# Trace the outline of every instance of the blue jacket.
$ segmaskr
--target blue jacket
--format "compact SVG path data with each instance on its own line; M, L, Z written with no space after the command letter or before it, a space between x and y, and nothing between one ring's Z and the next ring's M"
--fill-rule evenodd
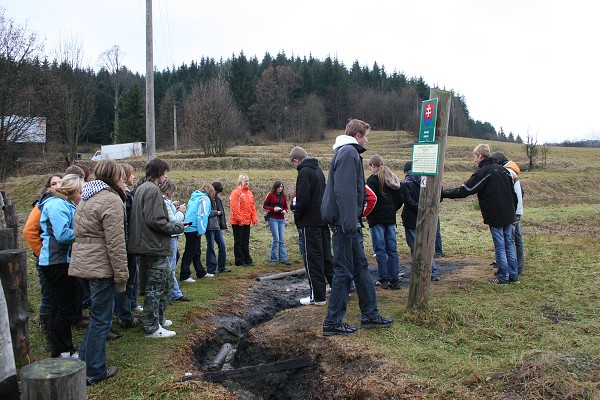
M365 184L362 158L359 154L366 150L359 145L355 138L347 135L341 135L336 138L336 142L333 147L335 152L330 164L327 182L321 205L321 214L325 222L331 225L339 225L344 233L348 235L355 234L362 218L365 196Z
M70 263L71 246L75 237L74 228L74 221L73 217L75 213L76 207L71 201L58 196L48 196L39 203L39 208L41 209L40 224L42 231L41 236L43 244L40 252L39 261L39 266L46 266Z
M199 190L195 190L192 194L186 208L186 216L183 224L190 222L193 223L185 229L184 232L190 233L197 232L199 236L205 234L208 224L208 219L211 212L211 204L210 197L205 193Z

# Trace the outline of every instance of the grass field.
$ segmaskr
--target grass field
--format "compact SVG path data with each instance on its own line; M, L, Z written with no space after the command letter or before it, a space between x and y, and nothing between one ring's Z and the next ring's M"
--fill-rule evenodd
M487 226L483 225L475 196L462 200L446 200L440 205L445 261L464 262L466 266L445 276L431 287L429 306L424 310L406 310L408 288L397 291L377 291L380 310L397 321L390 330L361 331L355 336L320 339L320 324L326 310L316 307L300 308L282 312L271 324L283 324L293 314L293 322L315 338L305 351L325 357L332 348L353 351L358 348L381 356L378 368L346 377L338 397L350 398L513 399L600 399L600 227L600 149L554 148L549 153L546 167L522 172L525 210L521 223L524 235L526 263L521 285L499 286L486 283L494 248ZM255 277L272 269L268 261L271 237L263 219L252 230L251 249L256 266L181 285L191 302L171 305L167 312L178 333L173 339L147 340L139 330L123 330L124 337L107 345L108 363L120 367L116 377L88 389L89 399L224 399L236 397L221 385L202 382L174 383L186 372L199 373L190 358L191 345L209 329L200 321L221 308L224 302L255 284ZM205 182L222 181L227 197L241 172L248 173L259 207L275 179L281 179L286 186L286 193L293 193L296 171L289 166L288 156L292 143L234 147L223 159L201 158L194 152L157 154L171 164L169 178L178 184L178 198L183 201ZM373 131L364 158L376 153L400 176L403 163L410 158L412 140L405 133ZM471 151L479 142L473 139L449 137L443 186L452 188L467 179L473 169ZM45 175L13 177L0 185L11 196L24 222L36 191L45 181ZM32 361L46 357L38 326L39 287L32 258L29 272L30 340ZM324 140L303 146L327 168L333 152L331 146L337 132L329 132ZM522 145L489 141L492 151L503 150L524 169L528 164ZM290 223L286 239L292 265L285 270L302 268L296 243L298 234ZM404 263L410 260L400 223L398 229L399 254ZM351 323L358 322L358 306L356 300L350 302L347 319ZM226 232L229 259L233 260L231 231ZM143 159L132 162L141 177L143 170ZM367 234L366 254L372 254ZM76 331L76 341L81 339L83 331ZM283 345L289 339L278 337Z

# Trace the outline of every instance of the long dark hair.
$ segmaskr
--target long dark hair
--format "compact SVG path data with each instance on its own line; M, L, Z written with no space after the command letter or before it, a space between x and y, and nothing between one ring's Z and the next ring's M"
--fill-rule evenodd
M277 195L277 189L280 187L284 187L282 181L278 180L276 180L273 185L271 191L273 194ZM282 190L282 194L284 193Z

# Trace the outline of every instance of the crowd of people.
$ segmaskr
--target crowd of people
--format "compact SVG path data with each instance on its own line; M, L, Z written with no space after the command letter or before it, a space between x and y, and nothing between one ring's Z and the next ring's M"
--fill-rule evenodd
M176 201L177 185L168 179L169 165L157 157L147 163L144 176L135 184L134 170L130 165L104 159L95 165L92 178L86 167L71 166L64 174L52 174L41 190L25 225L24 234L35 256L41 290L40 321L51 357L76 357L86 362L87 384L92 385L116 374L118 368L106 365L106 340L121 335L111 327L114 316L122 328L140 327L147 338L164 338L177 335L166 315L169 303L190 301L178 282L190 283L232 271L227 261L227 249L224 233L228 225L221 182L206 183L192 193L187 204ZM377 305L376 288L397 290L406 271L400 271L397 246L396 216L400 208L406 242L412 254L414 250L420 189L419 176L412 174L412 161L404 164L404 179L399 178L376 153L367 160L371 175L365 180L362 154L368 141L370 125L354 118L347 124L345 133L336 137L327 180L316 158L310 157L303 147L294 147L289 154L290 163L297 171L295 191L288 201L283 181L275 179L261 206L272 237L268 261L274 264L290 265L285 238L287 215L290 210L298 233L298 243L309 286L309 295L298 300L301 305L328 306L321 331L324 336L353 334L358 328L344 322L349 294L355 290L359 300L361 328L391 327L393 320L380 314ZM478 145L473 152L477 171L458 188L442 190L441 198L461 198L477 193L485 225L489 225L495 249L494 261L498 271L490 281L498 284L519 283L519 275L523 272L524 254L520 223L523 207L518 167L501 152L491 153L488 145ZM258 223L256 200L247 174L240 174L229 196L229 223L232 227L234 266L249 267L255 265L250 250L251 227ZM363 217L367 221L377 268L377 280L372 281L364 248ZM72 338L72 326L86 327L86 332L78 352ZM431 281L441 280L436 261L432 260ZM436 257L442 255L439 221ZM205 240L205 270L202 260L202 236ZM179 256L179 240L184 236L183 254ZM83 306L89 307L89 317L83 316ZM143 295L143 306L137 303L138 295ZM176 269L181 258L178 281Z

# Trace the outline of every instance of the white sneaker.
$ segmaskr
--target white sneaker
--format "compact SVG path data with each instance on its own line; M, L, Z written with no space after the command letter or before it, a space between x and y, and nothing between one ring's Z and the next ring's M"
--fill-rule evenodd
M191 277L188 278L182 281L183 282L192 283L197 281Z
M331 291L331 287L328 283L326 286L326 293L330 293Z
M143 307L139 305L137 305L133 310L133 311L142 312L143 312Z
M164 327L168 327L172 325L173 324L171 320L165 319L165 320L162 325Z
M326 301L322 301L316 302L318 301L311 300L310 296L308 297L307 297L300 299L300 304L305 305L312 305L321 306L326 304Z
M164 338L173 336L177 335L175 331L171 331L164 329L160 324L158 330L151 334L146 334L145 337L148 338Z
M78 352L74 352L72 353L68 351L69 352L62 352L60 355L61 358L72 358L79 359L79 354Z
M203 276L206 277L213 277L216 275L209 273L207 273Z

